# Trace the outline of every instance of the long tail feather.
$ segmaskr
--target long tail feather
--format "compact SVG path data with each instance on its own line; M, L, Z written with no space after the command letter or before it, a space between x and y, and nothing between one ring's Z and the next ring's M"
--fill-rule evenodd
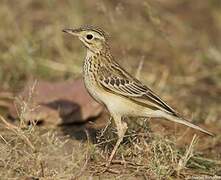
M165 112L166 113L163 113L162 117L164 117L169 120L174 122L182 124L188 126L192 128L200 131L208 135L213 136L214 136L214 134L198 126L193 124L181 117L177 117L169 114Z

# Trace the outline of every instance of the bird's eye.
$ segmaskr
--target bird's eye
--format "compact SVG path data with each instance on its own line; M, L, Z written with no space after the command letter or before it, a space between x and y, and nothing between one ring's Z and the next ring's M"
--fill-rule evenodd
M89 40L91 40L93 37L93 35L89 34L85 37Z

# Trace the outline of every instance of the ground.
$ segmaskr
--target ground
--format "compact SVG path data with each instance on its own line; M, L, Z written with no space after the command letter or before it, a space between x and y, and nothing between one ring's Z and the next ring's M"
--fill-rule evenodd
M94 129L93 125L109 121L108 114L83 125L53 127L38 126L34 124L26 125L21 115L18 122L11 122L6 118L7 112L4 96L0 100L1 109L0 158L0 175L1 179L15 178L20 179L24 178L61 179L87 179L91 177L105 179L119 178L124 179L187 179L216 177L221 179L221 107L221 4L219 0L202 1L198 0L157 0L121 1L113 0L109 1L69 0L58 1L54 0L39 1L35 0L11 1L3 0L0 7L0 19L1 23L0 32L0 90L16 94L24 87L29 80L41 79L53 82L73 79L80 76L82 63L85 54L85 50L79 41L62 33L62 28L75 27L84 24L90 24L97 25L105 29L110 35L110 42L115 59L130 72L150 87L173 107L196 124L208 129L217 135L213 138L194 131L182 126L175 125L164 120L148 120L128 119L129 129L108 172L102 173L106 159L116 140L115 130L110 125L105 132ZM193 134L197 133L197 137Z

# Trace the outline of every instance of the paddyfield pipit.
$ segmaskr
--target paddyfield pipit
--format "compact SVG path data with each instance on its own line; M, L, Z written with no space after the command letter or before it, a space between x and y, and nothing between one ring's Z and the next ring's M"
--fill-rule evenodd
M174 122L182 124L198 130L212 136L213 134L189 122L183 118L172 108L150 89L123 69L115 60L111 53L108 42L108 38L105 32L101 28L92 26L85 26L75 29L65 29L62 31L78 37L83 43L87 50L87 52L83 67L83 77L86 88L91 96L97 101L105 106L111 114L116 126L119 138L109 158L107 166L110 164L115 153L122 140L127 129L127 124L120 119L125 116L138 117L165 118Z

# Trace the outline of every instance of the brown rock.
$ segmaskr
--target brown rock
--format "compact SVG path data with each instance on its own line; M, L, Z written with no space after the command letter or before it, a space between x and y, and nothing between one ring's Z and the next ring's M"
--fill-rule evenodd
M63 124L76 123L81 123L86 122L89 118L94 118L100 115L103 109L103 107L90 97L85 88L82 79L78 79L73 81L53 82L39 81L36 83L30 81L19 96L19 105L17 105L21 116L27 121L35 121L37 120L46 124L59 125ZM10 115L15 118L18 116L15 106L10 107ZM27 106L25 112L23 106ZM26 103L20 103L24 101Z

